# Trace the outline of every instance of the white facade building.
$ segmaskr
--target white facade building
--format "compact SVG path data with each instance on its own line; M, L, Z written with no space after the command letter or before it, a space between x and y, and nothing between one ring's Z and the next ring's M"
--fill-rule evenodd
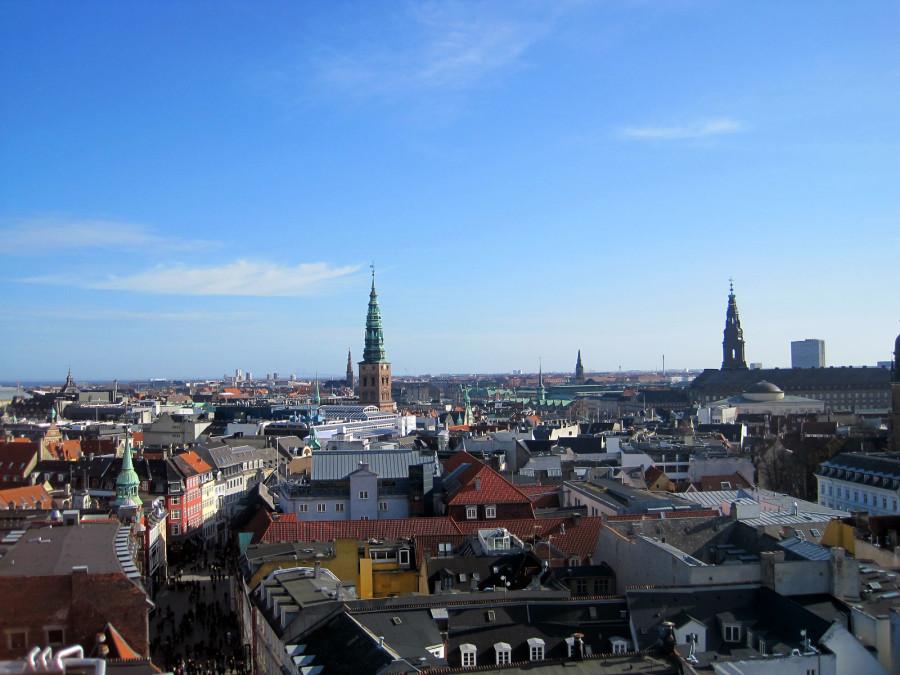
M874 515L892 515L900 513L900 455L893 453L842 453L821 464L816 475L818 486L818 502L823 505L848 511L864 511Z

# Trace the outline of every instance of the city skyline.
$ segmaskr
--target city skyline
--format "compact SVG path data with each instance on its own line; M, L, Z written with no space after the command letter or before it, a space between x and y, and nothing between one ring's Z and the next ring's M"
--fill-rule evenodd
M888 2L872 4L865 13L833 1L817 5L814 22L802 4L765 3L747 7L713 1L684 3L476 3L273 6L261 13L242 3L178 6L8 3L0 7L0 83L11 93L0 110L6 134L0 152L0 254L8 331L0 365L2 381L60 379L69 366L83 379L213 376L238 366L256 372L342 372L346 346L362 354L369 263L376 263L387 353L395 374L532 371L541 356L547 371L572 372L580 348L586 371L656 370L664 353L668 371L719 367L728 278L733 276L750 362L789 367L791 341L815 334L828 344L829 364L864 365L889 360L900 309L891 290L898 287L900 140L900 57L895 49L900 8Z

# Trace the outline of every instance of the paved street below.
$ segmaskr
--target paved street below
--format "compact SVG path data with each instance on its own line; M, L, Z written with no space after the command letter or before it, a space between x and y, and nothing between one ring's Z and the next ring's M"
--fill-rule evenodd
M249 672L244 663L244 651L241 644L237 617L231 609L233 599L229 597L230 576L223 554L189 546L179 558L193 562L171 566L169 582L155 597L156 609L151 619L151 649L154 662L166 670L178 674L219 675Z

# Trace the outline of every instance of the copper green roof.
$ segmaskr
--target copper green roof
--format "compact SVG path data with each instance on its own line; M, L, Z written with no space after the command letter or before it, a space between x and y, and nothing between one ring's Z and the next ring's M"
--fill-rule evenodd
M379 363L386 362L382 325L375 287L374 268L372 274L372 282L366 322L365 349L364 350L363 359L365 363Z
M142 506L142 500L139 495L140 480L133 466L131 445L126 435L125 447L122 465L120 472L116 480L116 505L121 506L128 503L138 506Z

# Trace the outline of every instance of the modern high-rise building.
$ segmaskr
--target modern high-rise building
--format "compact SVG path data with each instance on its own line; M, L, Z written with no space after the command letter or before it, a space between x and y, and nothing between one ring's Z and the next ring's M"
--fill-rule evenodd
M391 397L391 365L386 359L381 318L375 287L375 274L372 270L372 282L366 324L366 332L363 359L359 364L359 378L358 387L360 404L366 406L375 406L384 412L394 412L396 407Z
M791 360L792 368L821 368L825 367L825 344L823 340L815 339L807 339L791 342Z
M730 287L723 340L723 355L722 370L747 370L748 366L745 359L745 344L732 283L730 283Z

